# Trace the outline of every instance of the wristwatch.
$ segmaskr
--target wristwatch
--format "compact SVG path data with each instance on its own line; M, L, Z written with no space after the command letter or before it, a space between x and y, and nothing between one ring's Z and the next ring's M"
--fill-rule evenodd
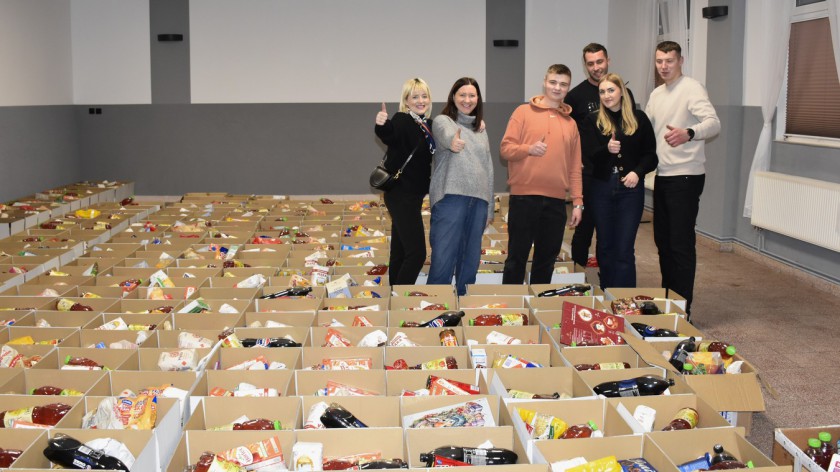
M584 205L575 205L574 204L573 209L577 209L584 210Z
M686 129L689 139L688 137L688 141L692 141L693 140L695 136L695 132L693 129L689 128Z

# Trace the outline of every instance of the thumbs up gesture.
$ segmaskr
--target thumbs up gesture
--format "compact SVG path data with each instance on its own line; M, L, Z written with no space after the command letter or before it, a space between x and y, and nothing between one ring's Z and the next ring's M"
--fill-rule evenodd
M533 144L529 148L529 155L538 156L543 156L547 150L547 146L545 142L544 143L545 137L544 135L539 141Z
M386 106L384 102L382 102L381 111L378 112L376 116L376 120L375 121L376 125L380 126L384 125L388 118L389 117L387 111Z
M462 129L458 128L454 137L450 144L450 148L453 152L458 153L463 150L465 146L465 142L461 138L461 130Z
M613 132L611 137L608 143L608 151L613 154L617 154L619 153L621 148L621 142L615 139L615 133Z

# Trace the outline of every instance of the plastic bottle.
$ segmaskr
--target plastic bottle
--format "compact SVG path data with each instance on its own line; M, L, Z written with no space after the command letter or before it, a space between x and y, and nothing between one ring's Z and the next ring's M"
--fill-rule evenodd
M18 449L6 449L0 448L0 467L10 467L15 460L21 455L23 451Z
M693 336L678 343L671 356L669 361L671 365L675 367L678 371L682 371L689 352L695 352L697 348L695 341L697 340Z
M75 357L70 355L66 355L64 365L74 366L87 367L92 369L104 369L104 367L93 360L85 357Z
M550 394L539 394L528 392L512 389L507 389L507 391L511 396L511 398L526 399L559 399L561 395L557 392Z
M74 438L60 433L48 441L48 446L44 449L43 453L50 461L63 467L75 469L84 468L90 469L121 470L129 472L129 468L120 460L103 452L86 446Z
M85 393L72 389L63 389L58 387L50 386L43 386L31 389L29 393L31 395L47 395L70 396L83 396Z
M697 350L700 352L719 352L724 363L724 367L728 367L732 362L737 349L733 346L719 341L714 341L712 342L702 342L698 344Z
M417 326L422 327L451 327L458 326L465 315L464 311L447 311L432 319Z
M626 362L601 362L603 363L587 364L578 364L573 367L578 371L599 370L610 370L627 369L632 368L630 364Z
M367 425L359 420L349 411L337 403L333 402L329 406L319 418L326 428L367 428Z
M823 468L827 470L830 465L832 456L838 451L835 446L831 441L832 438L830 433L826 432L820 432L818 435L818 439L821 441L820 450L823 462L818 462Z
M661 430L666 431L692 429L697 426L699 419L699 414L695 409L688 407L679 410L674 416L670 423Z
M277 338L245 338L241 340L242 346L247 348L256 347L300 347L303 345L290 339L282 337Z
M476 466L487 465L492 465L515 464L518 458L517 454L511 450L500 448L481 448L450 446L445 446L437 448L430 452L420 454L420 461L425 463L427 467L431 467L435 456L444 457Z
M683 376L684 375L694 375L698 374L698 373L694 371L694 365L689 363L684 363L682 369Z
M378 264L366 272L366 275L384 275L388 270L388 266L383 264Z
M540 297L568 296L585 295L591 290L591 285L587 284L572 284L561 287L540 292L537 296Z
M811 459L819 465L821 460L821 441L817 438L810 438L806 441L808 446L804 451L806 456Z
M667 329L663 328L657 328L643 323L633 322L631 324L636 331L641 335L645 337L679 337L678 333L672 330Z
M637 303L640 311L640 314L645 315L653 315L662 314L662 313L658 306L652 301L643 301L639 302L637 299Z
M36 406L0 412L0 427L11 427L13 421L17 419L41 425L55 426L66 414L72 407L69 405L61 403L53 403L45 405Z
M305 287L291 287L287 289L258 297L261 299L273 299L278 298L300 296L305 296L312 292L312 287L307 286Z
M401 459L397 458L394 458L389 460L381 459L365 462L360 463L358 466L360 470L385 469L408 469L408 464Z
M281 430L282 428L280 421L276 420L272 421L264 418L259 418L245 421L240 423L233 423L232 430Z
M722 470L740 468L746 468L747 466L736 458L736 457L724 449L722 445L716 443L713 447L713 452L710 456L709 461L710 466L708 470Z
M609 381L596 385L593 389L595 393L607 397L647 396L658 395L662 394L667 388L674 385L674 379L667 380L649 375L618 381Z
M561 439L587 438L591 437L592 433L598 429L594 422L590 421L588 423L572 425L565 431L561 437Z
M528 318L527 314L515 313L509 314L485 314L479 315L469 321L469 326L500 326L509 325L513 326L518 325L528 325Z
M441 331L439 335L440 342L441 346L458 346L458 342L457 337L453 329L446 329Z

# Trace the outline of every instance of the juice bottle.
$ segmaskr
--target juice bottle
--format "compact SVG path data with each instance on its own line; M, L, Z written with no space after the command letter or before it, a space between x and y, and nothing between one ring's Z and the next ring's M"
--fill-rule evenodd
M439 337L441 346L458 346L458 342L457 337L453 329L447 329L440 332Z
M65 358L65 365L74 366L87 367L93 370L103 369L104 367L93 360L85 357L75 357L68 354Z
M821 458L822 462L818 462L824 469L828 470L832 457L837 451L834 445L831 441L832 438L830 433L826 432L819 432L818 437L821 443L820 448Z
M564 433L561 437L561 439L588 438L598 429L593 421L589 421L588 423L584 424L579 424L570 426Z
M817 438L810 438L806 441L808 446L804 451L806 456L813 460L815 462L819 464L820 455L821 441Z
M15 460L21 455L23 451L18 449L6 449L0 448L0 467L10 467Z
M280 421L274 420L274 421L262 418L259 418L233 424L233 430L281 430L282 428Z
M30 395L47 395L70 396L83 396L85 393L72 389L63 389L58 387L52 386L41 386L41 387L30 389Z
M717 341L711 342L701 342L698 346L698 352L716 352L720 353L721 357L724 362L724 366L727 367L732 363L734 354L736 353L736 347Z
M72 407L69 405L61 403L50 404L0 412L0 427L11 427L14 420L20 420L41 425L55 426L66 414Z
M695 409L688 407L679 410L668 425L662 430L664 431L683 430L696 428L699 418L698 412Z

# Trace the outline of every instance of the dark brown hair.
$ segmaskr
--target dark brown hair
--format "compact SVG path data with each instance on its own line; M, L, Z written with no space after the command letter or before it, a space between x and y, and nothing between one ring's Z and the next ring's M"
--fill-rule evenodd
M676 51L677 57L681 57L681 46L677 43L673 41L662 41L657 45L656 50L667 54L672 51Z
M447 101L445 106L441 113L451 118L452 120L457 122L458 110L454 101L454 96L459 89L464 86L471 85L475 87L477 94L477 103L470 116L474 116L475 120L473 127L473 131L479 131L483 117L483 99L479 85L476 80L470 77L462 77L454 83L447 97Z

